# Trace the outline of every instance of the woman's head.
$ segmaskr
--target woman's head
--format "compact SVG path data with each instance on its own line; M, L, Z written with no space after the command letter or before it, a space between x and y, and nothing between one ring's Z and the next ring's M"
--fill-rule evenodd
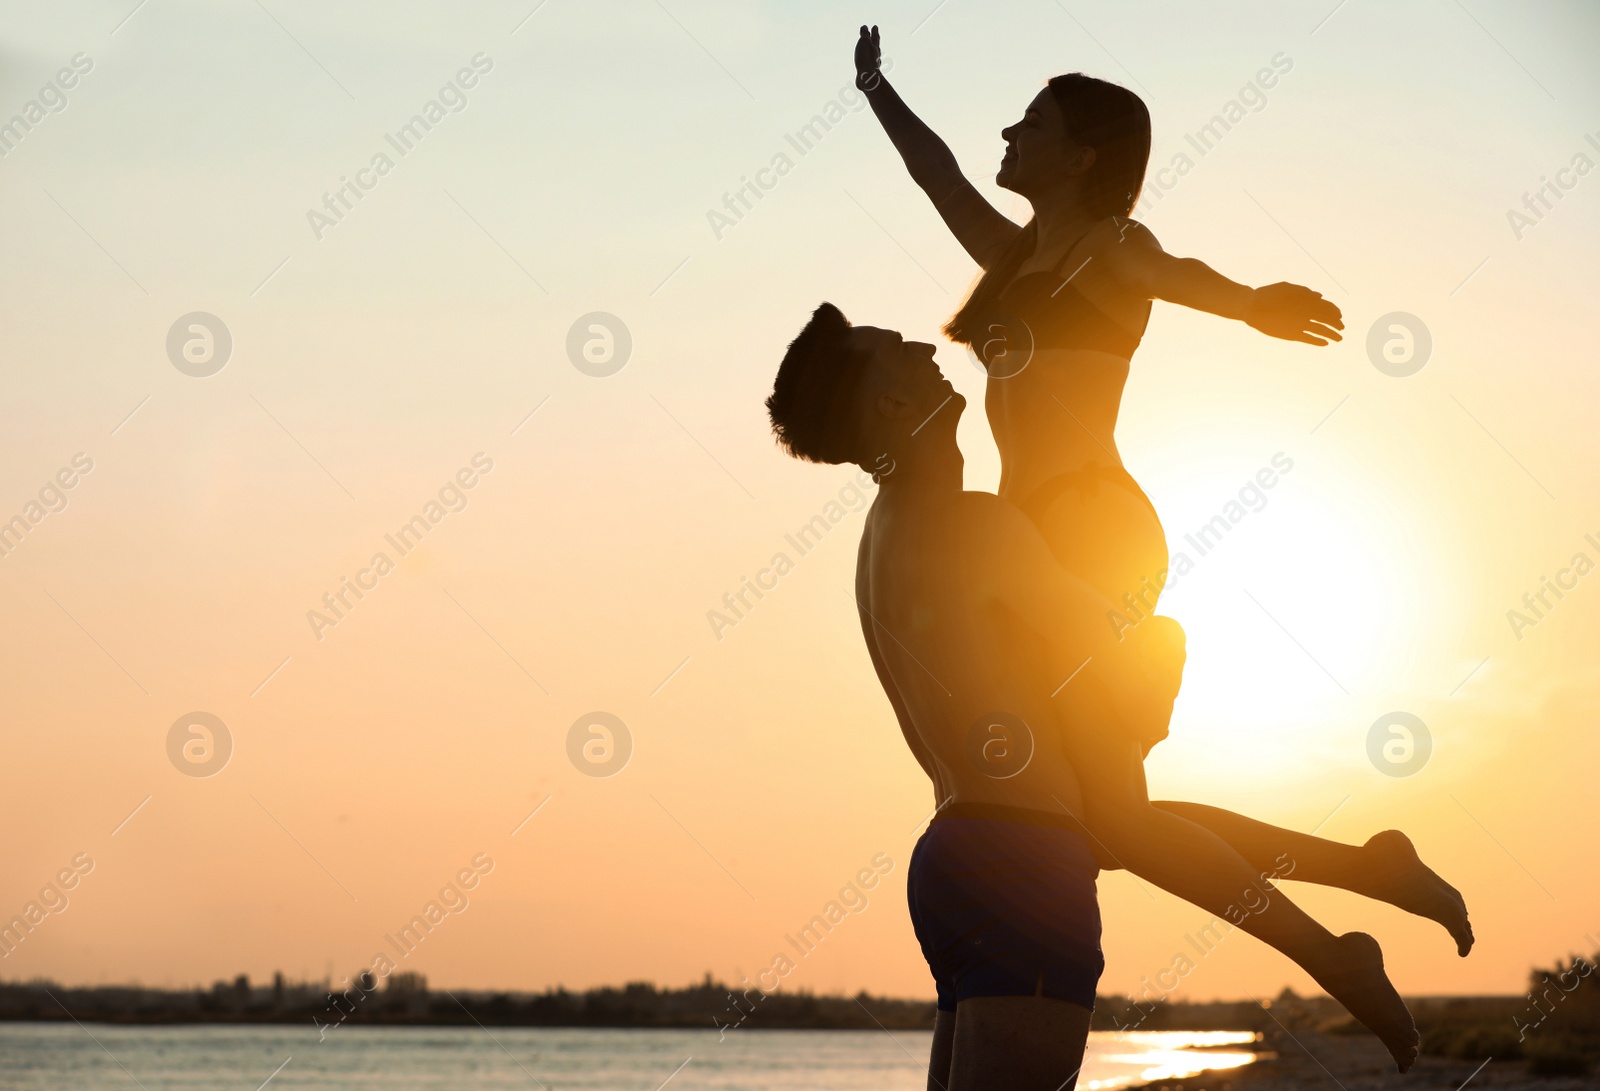
M1078 72L1054 77L1029 104L1021 120L1001 131L1008 145L995 182L1027 198L1058 199L1074 196L1091 216L1128 215L1136 203L1148 163L1151 141L1149 112L1140 97L1125 88Z
M1149 158L1151 142L1149 111L1137 95L1122 87L1078 72L1054 77L1030 103L1022 120L1001 131L1008 145L995 182L1023 196L1038 210L1042 205L1068 202L1074 210L1094 219L1130 215L1138 199ZM1037 231L1031 222L989 263L974 289L943 330L953 341L970 345L983 343L999 296L1037 244Z

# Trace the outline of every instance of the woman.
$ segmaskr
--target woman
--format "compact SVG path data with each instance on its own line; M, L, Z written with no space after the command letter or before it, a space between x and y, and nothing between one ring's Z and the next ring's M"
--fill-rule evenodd
M916 182L984 273L944 332L972 348L989 372L985 406L1003 463L999 490L1038 525L1060 563L1115 604L1137 603L1136 617L1149 614L1167 577L1167 551L1159 517L1115 451L1114 432L1121 394L1155 298L1243 321L1272 336L1320 346L1341 338L1339 308L1306 287L1283 283L1255 290L1228 280L1197 260L1172 258L1145 227L1127 218L1137 200L1150 150L1149 114L1141 100L1126 89L1078 73L1056 77L1031 101L1021 121L1001 131L1008 146L995 181L1030 201L1035 216L1020 227L993 208L964 177L946 144L913 114L879 71L879 32L862 27L856 50L857 81ZM1098 786L1101 813L1136 816L1116 845L1129 868L1200 905L1212 902L1203 885L1244 867L1238 856L1264 870L1286 856L1297 863L1294 878L1353 890L1441 922L1466 955L1473 939L1461 896L1421 863L1404 834L1388 830L1360 847L1335 844L1197 804L1148 802L1141 757L1165 734L1165 723L1136 740L1087 731L1084 767L1120 770ZM1284 898L1275 898L1242 925L1297 960L1382 1037L1404 1071L1416 1054L1415 1033L1391 989L1387 1001L1336 984L1340 961L1381 960L1375 942L1361 934L1333 938ZM1227 844L1210 847L1188 823L1206 828Z
M1120 605L1130 593L1146 613L1166 580L1167 550L1159 518L1145 495L1123 466L1113 437L1122 391L1155 298L1239 320L1271 336L1317 345L1340 340L1340 309L1310 289L1284 282L1255 290L1230 281L1197 260L1168 256L1147 228L1128 218L1138 197L1150 151L1150 121L1144 102L1129 90L1078 73L1055 77L1032 101L1020 121L1001 131L1007 145L995 182L1029 200L1035 216L1021 228L990 205L963 175L947 145L906 106L879 70L879 31L863 27L856 48L857 81L909 170L958 240L983 270L979 282L943 332L971 348L990 371L985 407L1002 461L1000 492L1037 523L1062 563Z

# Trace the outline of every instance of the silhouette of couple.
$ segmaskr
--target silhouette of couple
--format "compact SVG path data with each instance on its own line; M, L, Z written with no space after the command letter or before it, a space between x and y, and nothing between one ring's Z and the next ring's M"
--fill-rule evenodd
M1385 1043L1403 1072L1418 1056L1419 1035L1368 934L1332 935L1273 886L1274 876L1344 888L1438 921L1466 955L1474 941L1462 896L1422 863L1404 834L1385 830L1358 847L1322 840L1203 805L1148 800L1142 760L1166 732L1184 664L1183 632L1171 619L1148 615L1166 577L1167 553L1159 517L1116 453L1114 430L1123 386L1156 298L1242 321L1271 336L1320 346L1340 339L1340 309L1309 288L1283 283L1253 289L1226 279L1199 261L1167 255L1147 228L1130 219L1151 150L1148 109L1130 90L1078 73L1053 77L1011 127L995 182L1029 201L1035 215L1021 228L993 208L964 176L946 144L911 111L879 71L879 32L862 27L855 54L857 81L907 169L983 274L943 332L973 349L989 370L985 408L1003 462L999 494L965 491L955 429L965 403L934 362L935 346L848 321L833 304L822 303L785 353L767 405L779 444L800 460L861 465L881 480L859 547L855 590L866 647L909 747L933 783L937 809L907 869L910 915L939 994L928 1087L1063 1091L1076 1084L1102 961L1095 881L1100 868L1124 868L1257 936L1295 961ZM1131 592L1146 618L1120 633L1106 620Z

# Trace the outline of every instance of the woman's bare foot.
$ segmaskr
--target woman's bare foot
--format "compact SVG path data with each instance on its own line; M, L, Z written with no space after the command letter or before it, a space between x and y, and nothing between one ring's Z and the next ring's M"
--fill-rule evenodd
M1361 892L1412 913L1435 921L1444 927L1457 943L1459 956L1465 957L1473 947L1474 937L1464 900L1458 891L1421 862L1411 841L1400 831L1388 830L1376 834L1365 843L1363 851L1369 861L1369 870L1363 884L1371 887Z
M1313 975L1320 985L1346 1008L1351 1015L1379 1037L1394 1058L1401 1073L1408 1071L1416 1061L1420 1048L1420 1037L1410 1013L1384 971L1381 948L1374 938L1364 933L1352 932L1334 938L1329 971Z

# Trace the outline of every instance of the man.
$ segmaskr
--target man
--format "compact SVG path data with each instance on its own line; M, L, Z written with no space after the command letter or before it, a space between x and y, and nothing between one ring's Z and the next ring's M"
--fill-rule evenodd
M875 467L881 489L866 520L858 558L856 597L869 653L907 742L934 785L939 810L911 856L907 886L912 920L940 997L928 1087L1061 1091L1073 1087L1082 1059L1102 959L1095 880L1100 866L1124 866L1287 952L1389 1044L1403 1070L1416 1055L1416 1029L1385 974L1376 942L1359 932L1335 937L1277 893L1259 872L1260 854L1290 845L1305 864L1297 878L1360 889L1339 873L1340 847L1195 804L1150 804L1144 790L1141 741L1161 735L1172 710L1182 665L1182 632L1171 619L1151 618L1118 643L1100 620L1109 605L1098 592L1063 569L1029 519L997 495L964 491L956 426L965 402L933 363L934 346L906 341L894 331L852 325L826 302L788 348L767 404L779 442L798 459Z
M850 326L833 305L824 304L792 346L768 404L780 441L795 456L821 462L851 461L879 467L880 491L864 527L857 568L857 602L870 655L912 751L933 782L941 810L912 857L909 884L913 922L938 986L939 1002L929 1087L1070 1088L1082 1060L1101 960L1094 849L1077 827L1084 801L1056 728L1057 711L1035 680L1048 670L1061 682L1099 647L1052 643L1062 617L1094 615L1095 593L1061 569L1031 522L992 493L962 492L962 458L954 437L964 401L933 363L933 346L906 342L892 331Z

